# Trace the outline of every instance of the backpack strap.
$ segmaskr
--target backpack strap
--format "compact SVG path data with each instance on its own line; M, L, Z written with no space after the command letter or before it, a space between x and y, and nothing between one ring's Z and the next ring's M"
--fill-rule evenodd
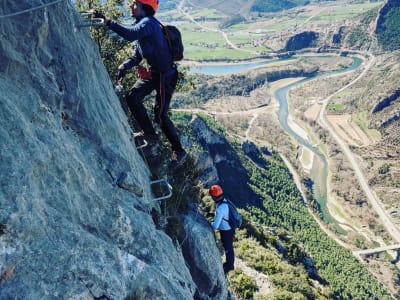
M166 37L166 39L168 46L171 56L171 57L173 56L172 53L172 44L169 36L168 31L165 26L165 25L162 24L158 19L154 18L158 23L162 29L163 32L165 37Z

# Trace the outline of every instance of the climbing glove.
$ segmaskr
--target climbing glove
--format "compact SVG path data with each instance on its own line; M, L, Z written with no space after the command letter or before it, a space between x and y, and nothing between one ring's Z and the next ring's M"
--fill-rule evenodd
M116 80L117 82L121 82L123 78L124 78L126 73L125 69L118 69L116 76Z
M105 25L109 25L109 23L111 20L109 19L102 13L97 10L91 10L90 13L91 13L91 17L93 18L104 19L104 21Z

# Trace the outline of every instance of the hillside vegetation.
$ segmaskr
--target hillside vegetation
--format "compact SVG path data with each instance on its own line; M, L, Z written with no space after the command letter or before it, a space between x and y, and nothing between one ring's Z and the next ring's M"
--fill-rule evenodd
M210 76L199 74L189 74L185 80L194 84L195 88L183 93L177 93L174 98L173 108L192 107L200 107L210 100L230 96L250 96L251 92L257 88L261 87L269 81L273 81L289 77L310 77L316 74L320 68L316 65L315 61L309 59L293 57L287 60L287 64L274 64L263 66L252 71L240 74L235 74L224 76Z
M288 0L279 1L269 0L256 0L251 8L251 12L275 12L290 9L300 5L305 5L309 3L309 1L300 1L296 0L292 1Z
M386 13L383 17L383 22L377 27L376 32L379 42L385 50L390 51L400 49L400 7L392 9Z
M293 237L297 242L293 252L286 252L287 258L283 254L284 259L294 265L303 265L304 255L295 255L296 251L304 247L305 253L313 259L318 274L307 273L309 287L301 288L302 284L295 282L303 276L291 276L280 268L273 267L273 259L263 255L260 249L255 252L261 245L268 248L268 238L262 236L257 244L247 241L239 241L238 254L243 253L242 258L254 259L253 265L256 269L269 275L284 278L283 290L298 294L299 299L313 299L311 286L312 279L328 283L331 291L329 299L390 299L389 293L365 267L347 250L337 244L322 231L319 226L309 214L288 170L278 154L273 151L266 155L257 151L252 154L252 161L245 155L237 141L228 138L224 140L235 152L231 155L229 164L236 164L235 160L247 170L249 176L247 182L240 182L240 185L249 187L257 198L262 199L258 204L247 205L246 210L250 212L248 218L257 224L272 228L286 233L285 235ZM202 116L209 129L222 138L228 135L210 117ZM175 115L175 121L180 123L180 129L186 132L188 131L187 122L192 119L192 115ZM210 151L221 157L227 157L220 147ZM235 188L234 186L224 185L227 191ZM246 251L259 254L252 258ZM254 230L249 235L258 236ZM220 175L220 180L224 181L225 177ZM282 284L277 281L276 286ZM201 141L196 142L201 145Z
M328 120L349 146L368 180L369 185L378 196L391 219L400 224L399 189L400 185L399 168L399 119L399 52L381 54L383 50L397 49L399 21L398 1L331 1L318 3L311 1L308 5L272 13L262 12L232 19L228 26L222 29L238 48L234 49L222 40L216 39L222 20L212 17L196 18L197 24L188 26L191 45L187 57L191 59L191 51L196 49L196 59L235 60L292 49L301 49L307 46L314 46L320 49L351 49L376 53L376 60L373 66L359 82L332 98L327 106ZM330 210L336 219L336 226L327 226L336 233L336 238L346 243L349 248L371 248L393 242L366 197L352 166L333 137L316 122L321 101L351 81L360 74L361 70L352 74L309 82L291 91L291 114L304 129L312 140L329 158ZM296 75L285 70L280 78L271 65L262 75L240 74L224 77L204 77L196 75L195 81L197 89L185 95L177 95L175 105L187 108L200 107L214 113L216 119L233 133L268 145L269 152L275 149L286 156L297 169L305 184L309 179L309 165L313 160L309 152L288 137L280 128L272 107L268 112L256 110L257 105L266 106L274 103L270 101L272 94L256 99L254 95L263 93L273 80ZM334 255L353 261L339 266L348 277L357 277L362 281L370 281L363 272L368 268L393 293L398 293L398 270L386 253L366 258L366 268L358 274L358 268L354 275L347 266L357 263L350 251L338 255L334 249L329 253L314 249L312 256L323 278L338 285L344 284L345 280L333 272L326 272L324 265L328 265ZM252 213L261 223L280 226L285 230L301 232L297 236L309 251L313 241L306 241L308 232L299 225L292 216L285 215L285 208L264 210L255 204ZM257 168L248 172L250 185L257 195L261 195L266 205L276 206L278 197L283 202L282 189L270 186L285 179L269 177ZM354 282L354 291L333 288L333 298L348 299L359 293L364 295L358 299L382 298L359 290ZM304 42L300 38L307 32L316 32L315 37ZM327 247L332 241L313 237ZM212 32L212 46L205 37ZM195 43L196 35L202 36L201 42ZM389 9L380 9L386 2ZM197 8L190 6L191 15ZM311 206L318 208L315 202L310 202ZM308 117L311 110L315 117ZM252 8L258 2L251 1ZM201 53L203 44L207 47ZM287 0L279 4L288 4ZM265 0L261 5L269 3Z

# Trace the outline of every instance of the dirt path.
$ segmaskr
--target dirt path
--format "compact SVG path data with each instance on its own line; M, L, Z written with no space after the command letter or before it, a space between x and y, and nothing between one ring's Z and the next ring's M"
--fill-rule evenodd
M249 137L249 134L251 130L253 122L257 119L258 115L259 114L255 113L252 118L249 122L248 127L245 133L245 137L248 141Z

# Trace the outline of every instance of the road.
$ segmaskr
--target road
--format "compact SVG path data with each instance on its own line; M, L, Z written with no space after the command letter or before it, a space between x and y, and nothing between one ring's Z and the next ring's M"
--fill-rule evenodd
M370 188L360 167L357 162L355 157L347 145L338 135L326 120L326 108L330 100L339 93L349 88L359 81L368 72L375 62L375 58L372 54L361 52L359 53L363 55L367 54L369 56L369 60L363 71L352 81L340 89L323 100L322 101L322 107L318 119L318 123L323 127L328 130L331 135L336 141L351 164L355 172L361 187L374 210L378 215L383 225L394 240L399 243L400 241L400 230L393 222L382 206L381 202ZM185 0L182 0L177 7L179 11L193 22L205 30L216 32L219 32L224 38L229 46L234 49L242 51L247 51L239 48L232 43L224 32L218 29L211 28L204 26L199 23L189 14L184 11L183 7ZM257 117L257 113L264 109L262 108L257 108L245 113L254 113L253 117L246 132L246 139L248 136L252 123ZM211 114L217 114L217 112L207 112ZM236 112L242 114L246 112ZM225 113L229 115L234 113Z
M369 53L369 61L360 75L358 76L352 81L340 89L323 100L322 105L318 119L318 123L323 127L328 130L331 135L336 141L351 164L355 172L361 187L374 210L378 215L383 225L396 243L400 243L400 231L396 225L392 221L390 217L383 208L381 203L369 186L361 169L357 162L355 157L347 145L338 135L326 120L326 108L330 100L339 93L349 88L361 79L375 63L375 57Z
M400 244L395 244L395 245L380 247L372 249L361 250L357 251L353 251L353 254L358 256L361 255L368 255L391 250L395 250L400 249Z
M243 51L256 55L260 54L258 52L240 48L230 41L226 33L216 28L211 28L203 25L198 22L188 13L183 9L184 4L185 0L182 0L177 7L178 10L187 18L201 28L206 31L216 32L221 34L230 48L240 51Z

